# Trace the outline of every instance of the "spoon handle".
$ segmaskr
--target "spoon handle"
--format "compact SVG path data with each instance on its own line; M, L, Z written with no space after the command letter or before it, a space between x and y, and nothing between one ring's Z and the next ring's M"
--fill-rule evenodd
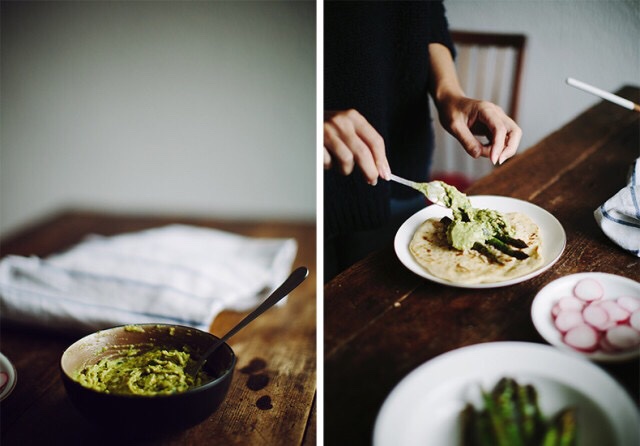
M404 179L393 174L390 174L390 180L391 180L412 188L421 192L433 203L445 207L449 207L445 201L446 192L440 181L422 182L416 182Z
M390 179L406 186L414 188L416 183L393 174L390 174Z
M291 273L289 277L267 298L253 311L249 314L224 336L220 340L221 342L225 342L231 337L248 324L287 295L305 280L308 274L308 269L305 267L299 267Z
M305 280L308 274L308 269L305 267L299 267L291 273L289 277L275 290L256 308L227 333L221 338L214 342L201 357L197 364L195 365L193 375L197 375L204 364L211 354L221 345L252 321L287 295Z

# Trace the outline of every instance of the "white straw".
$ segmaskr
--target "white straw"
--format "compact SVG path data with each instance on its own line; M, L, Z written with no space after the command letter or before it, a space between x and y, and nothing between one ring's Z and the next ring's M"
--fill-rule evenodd
M600 97L628 109L633 110L637 106L632 101L628 100L616 95L605 91L570 77L566 79L567 84Z

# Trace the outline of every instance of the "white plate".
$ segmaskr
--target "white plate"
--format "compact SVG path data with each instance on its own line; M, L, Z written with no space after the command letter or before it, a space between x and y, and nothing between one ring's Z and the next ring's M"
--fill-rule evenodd
M4 400L13 390L16 384L17 380L17 374L15 368L8 358L1 353L0 354L0 373L6 373L8 377L8 380L4 386L0 387L0 401Z
M488 391L504 376L512 377L521 384L531 383L538 391L540 409L547 416L569 406L578 407L578 443L582 446L636 446L640 443L639 418L636 406L623 388L595 364L545 345L520 342L497 342L474 345L451 351L421 365L401 381L386 399L378 415L374 430L374 446L416 446L421 445L460 446L460 430L459 415L467 402L477 403L479 385Z
M554 325L551 310L554 304L563 296L572 295L573 288L579 280L589 277L596 279L602 284L605 292L604 299L613 299L624 295L633 296L640 298L640 283L628 278L612 274L593 272L587 272L569 275L553 281L548 284L539 291L533 301L531 309L531 315L533 323L540 335L549 343L563 350L592 360L605 362L630 360L639 356L640 349L612 354L599 351L592 353L579 352L563 342L561 334Z
M442 279L431 274L416 261L410 251L409 245L418 227L426 220L430 218L441 218L445 216L452 216L451 210L437 205L431 205L417 212L404 222L397 232L394 243L395 251L400 261L411 271L425 278L438 283L463 288L491 288L507 286L527 280L541 274L549 268L557 261L564 250L566 242L566 237L563 227L553 215L541 208L528 202L514 198L497 196L469 196L472 206L479 208L493 209L502 212L521 212L533 220L539 226L542 246L541 251L544 262L538 269L522 276L502 281L474 284L461 284Z

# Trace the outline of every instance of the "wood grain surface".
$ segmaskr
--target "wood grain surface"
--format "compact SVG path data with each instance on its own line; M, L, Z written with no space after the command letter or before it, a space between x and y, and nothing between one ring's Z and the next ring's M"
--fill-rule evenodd
M509 287L490 289L460 289L429 282L411 273L398 260L391 245L359 262L328 283L324 289L324 309L325 443L332 445L365 445L371 443L375 419L382 404L393 388L411 371L431 358L462 346L495 341L523 341L545 343L534 328L530 315L530 306L537 292L554 279L577 272L600 271L640 280L640 260L611 242L597 226L592 213L597 207L625 186L630 165L640 154L640 114L602 101L537 144L496 169L469 189L468 195L502 195L526 200L551 212L561 223L567 234L566 248L558 262L548 271L532 279ZM604 369L621 382L636 402L640 399L638 360L624 363L603 365ZM640 98L640 89L626 86L618 94L637 102Z
M2 257L10 254L44 256L66 249L91 233L111 235L177 223L211 227L248 236L295 238L298 244L298 253L294 266L308 266L310 273L306 281L289 295L286 304L270 309L232 338L229 343L239 358L229 393L221 407L204 422L178 435L149 442L162 445L210 444L233 445L316 445L316 248L315 223L220 221L179 217L153 217L105 214L97 212L65 211L21 231L0 243ZM2 446L56 444L76 445L99 444L146 444L119 436L115 427L111 433L96 429L87 423L66 398L59 371L59 362L64 349L75 341L76 337L35 331L25 327L9 327L4 324L0 327L0 349L12 362L17 369L18 383L12 394L0 404ZM247 313L223 312L212 323L210 331L220 337Z

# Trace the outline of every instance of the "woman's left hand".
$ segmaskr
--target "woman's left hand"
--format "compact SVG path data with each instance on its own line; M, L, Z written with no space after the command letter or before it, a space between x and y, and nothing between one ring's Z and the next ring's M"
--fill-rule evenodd
M490 102L468 98L463 92L458 79L456 69L449 49L440 43L433 43L428 46L431 65L431 94L438 109L440 121L445 129L459 140L468 154L475 158L482 156L489 158L493 164L501 164L516 153L522 137L522 130L500 107ZM474 135L485 136L488 140L488 144L482 144Z
M475 158L482 156L489 158L493 164L501 164L516 153L522 137L522 130L499 106L487 101L482 101L461 96L441 100L438 105L440 120L444 128L460 141L467 153ZM488 144L482 144L474 135L483 136L488 139Z

